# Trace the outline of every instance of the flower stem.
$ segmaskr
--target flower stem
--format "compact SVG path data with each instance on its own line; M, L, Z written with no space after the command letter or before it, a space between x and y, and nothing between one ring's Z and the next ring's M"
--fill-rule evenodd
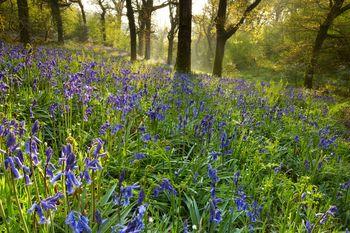
M16 203L18 207L20 215L21 220L23 221L24 231L25 233L29 233L29 232L26 221L25 220L22 210L18 197L17 191L15 183L15 181L12 176L12 182L14 195L16 200Z

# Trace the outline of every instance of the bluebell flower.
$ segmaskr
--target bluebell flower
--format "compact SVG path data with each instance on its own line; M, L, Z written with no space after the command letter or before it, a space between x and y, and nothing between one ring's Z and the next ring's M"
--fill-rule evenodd
M159 186L156 187L153 191L153 195L156 197L158 197L161 192L165 191L169 191L171 194L176 195L177 195L177 192L174 187L173 187L168 179L164 178Z
M134 159L136 160L140 160L145 158L147 156L143 153L137 153L134 155Z
M136 216L124 227L118 232L120 233L141 233L144 228L143 217L146 211L146 207L143 205L142 205L138 207L138 212Z
M11 169L11 172L15 180L16 179L21 179L23 177L20 173L18 169L15 164L14 159L13 157L7 157L4 162L5 164L5 168L7 169Z
M133 190L138 189L139 187L139 186L135 184L133 185L128 186L124 187L121 187L120 191L120 195L117 196L114 201L115 203L115 204L119 205L126 206L130 204L130 200L133 196Z
M313 225L310 221L306 220L308 221L305 221L305 226L307 233L311 233L313 228L314 224Z
M321 218L319 222L321 225L325 224L328 219L329 216L335 217L335 215L337 211L337 207L333 205L331 206L330 206L328 210L324 213L323 213L316 214L321 216Z
M59 192L54 195L55 196L49 197L41 201L40 203L42 207L45 211L50 210L57 210L57 208L58 200L63 198L65 196L60 192Z
M235 201L238 211L244 211L248 209L248 204L246 199L247 199L246 195L243 190L238 190L238 197L234 199L236 200Z
M152 139L150 134L148 133L147 133L143 135L142 140L144 142L148 142Z
M31 213L36 212L39 217L39 224L44 224L48 223L48 221L44 215L43 210L40 204L38 204L34 203L30 209L29 208L28 213L31 214Z
M32 135L36 135L38 133L39 127L39 122L40 121L36 120L33 125L31 131Z
M91 233L92 231L89 225L89 222L88 218L81 214L77 212L73 211L71 211L66 218L65 223L70 226L70 227L74 233Z
M298 135L294 137L294 141L297 143L301 142L300 141L300 137Z
M9 150L11 153L15 152L18 148L18 143L17 145L15 134L12 132L10 132L7 136L6 145Z
M342 184L341 185L340 187L342 187L340 188L346 190L350 188L350 180L348 180L348 181Z
M233 180L236 187L238 186L238 183L240 175L240 171L237 171L234 175L234 176Z
M210 155L215 162L220 154L220 152L213 151L208 153L210 154Z
M184 228L183 233L189 233L188 226L187 218L184 222Z
M99 227L107 220L105 219L103 219L100 211L98 210L96 210L94 214L95 220Z
M114 135L118 132L123 128L123 126L119 124L117 124L111 127L111 134Z
M143 202L145 198L145 194L143 190L144 189L141 189L138 196L138 202L137 200L138 205L141 205Z
M211 179L213 183L218 183L219 179L219 177L217 175L217 170L213 169L210 163L208 166L208 175L210 179Z
M110 123L108 121L106 122L102 125L101 126L99 132L100 135L105 135L107 131L110 127Z
M68 194L73 194L75 190L75 188L79 187L81 186L81 182L76 178L75 174L71 171L67 171L65 175L66 177L66 185Z

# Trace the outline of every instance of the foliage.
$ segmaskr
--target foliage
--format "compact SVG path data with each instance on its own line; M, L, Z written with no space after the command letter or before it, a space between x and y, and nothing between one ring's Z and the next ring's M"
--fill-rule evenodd
M330 96L287 87L283 83L265 82L250 82L240 79L216 78L206 75L192 76L172 73L163 67L147 66L142 63L129 63L122 58L96 52L92 49L71 51L60 48L39 47L30 50L0 42L0 82L1 114L0 134L1 164L0 187L0 228L9 232L70 232L141 232L246 232L250 231L273 232L327 232L344 230L349 224L349 181L350 177L349 140L346 130L334 117L342 106L349 106Z

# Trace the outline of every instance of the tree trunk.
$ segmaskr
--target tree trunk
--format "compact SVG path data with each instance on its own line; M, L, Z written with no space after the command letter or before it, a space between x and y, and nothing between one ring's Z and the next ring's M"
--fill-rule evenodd
M320 26L314 43L310 61L305 73L304 82L305 87L311 89L313 86L313 78L319 55L321 49L324 42L327 37L327 33L335 18L337 17L346 11L350 9L350 4L347 5L342 8L342 7L344 0L338 0L333 3L333 4L330 9L325 20Z
M150 59L151 51L151 13L149 12L146 13L145 32L145 60L149 60Z
M192 10L192 0L180 0L179 3L179 25L178 40L178 44L176 64L176 71L179 72L183 72L187 73L191 71L191 32Z
M142 23L143 25L140 25L139 31L138 34L138 54L141 58L144 54L144 40L145 36L144 32L144 24Z
M17 0L18 12L19 23L20 35L20 39L21 43L25 44L30 42L29 27L29 13L28 4L27 0Z
M136 59L137 54L136 53L136 28L135 23L134 12L132 6L131 0L126 0L127 15L129 23L130 37L130 43L131 57L131 61L135 61Z
M101 19L100 17L101 22L101 26L102 40L105 45L106 41L106 24L105 17L106 13L104 10L101 14Z
M217 36L216 45L215 56L213 70L213 75L220 77L221 77L222 73L222 67L224 55L226 40L226 38L222 35L218 34Z
M329 27L323 27L321 26L319 31L318 32L313 48L311 57L310 62L306 71L305 76L304 83L305 87L311 89L313 86L313 78L314 74L317 64L317 62L321 48L323 43L327 37L327 32Z
M170 65L172 64L173 52L173 51L174 35L168 35L168 44L169 42L168 47L167 62L168 65Z
M85 42L86 40L87 42L88 36L88 31L87 24L86 15L83 4L82 4L81 0L78 0L78 3L81 13L83 25L82 30L83 30L82 32L82 36L81 41Z
M54 23L57 29L58 37L58 43L63 44L64 42L63 25L62 18L59 6L58 0L50 0L50 3L51 11Z

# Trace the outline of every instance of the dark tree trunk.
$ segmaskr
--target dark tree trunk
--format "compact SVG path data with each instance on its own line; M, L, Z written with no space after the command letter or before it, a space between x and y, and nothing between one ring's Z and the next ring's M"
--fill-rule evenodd
M25 44L30 42L29 27L29 13L28 4L27 0L17 0L18 12L19 23L20 35L20 39L21 43Z
M105 17L106 13L104 10L101 14L100 20L101 22L101 26L102 40L105 45L106 42L106 22Z
M145 60L149 60L150 59L151 51L151 13L149 12L147 12L145 23Z
M178 10L179 8L177 6L178 1L174 1L173 3L169 3L169 13L170 25L170 29L167 36L168 41L168 45L167 64L170 65L171 65L173 60L173 53L174 39L178 29L178 21L179 23L178 16Z
M342 6L344 2L344 0L335 0L331 6L329 11L325 20L320 26L314 43L310 61L305 73L304 82L305 87L311 89L313 86L313 78L317 64L317 62L322 46L328 35L327 33L335 18L336 18L343 13L348 10L350 10L350 4L348 4L343 7Z
M174 36L175 35L168 35L168 49L167 60L167 64L170 65L172 64L173 52Z
M176 64L176 71L178 72L182 72L189 73L191 70L191 32L192 10L192 0L180 0L179 3L179 25L178 40L178 44Z
M84 43L84 41L87 41L88 37L88 31L87 24L86 15L83 4L82 4L81 0L78 0L78 4L81 12L83 27L82 28L83 32L82 30L82 37L81 39Z
M50 6L53 19L55 25L57 29L58 37L58 43L63 44L64 42L63 25L61 13L60 8L58 1L59 0L50 0Z
M139 29L138 36L138 53L140 57L144 55L144 40L145 36L144 31L144 24L142 24Z
M130 43L131 57L131 61L135 61L137 57L136 50L136 30L134 14L134 9L133 11L131 0L126 0L127 16L129 22L130 38Z
M235 25L231 25L228 29L225 29L226 19L227 4L227 0L219 0L219 4L216 21L216 32L217 36L214 62L213 71L213 75L220 76L222 75L222 67L226 42L231 36L235 34L240 27L244 22L246 18L252 10L258 6L261 0L256 0L247 7L244 12L239 21Z
M222 74L222 67L224 55L226 40L226 38L222 36L218 35L217 34L216 46L214 63L213 70L213 75L219 76L219 78Z

